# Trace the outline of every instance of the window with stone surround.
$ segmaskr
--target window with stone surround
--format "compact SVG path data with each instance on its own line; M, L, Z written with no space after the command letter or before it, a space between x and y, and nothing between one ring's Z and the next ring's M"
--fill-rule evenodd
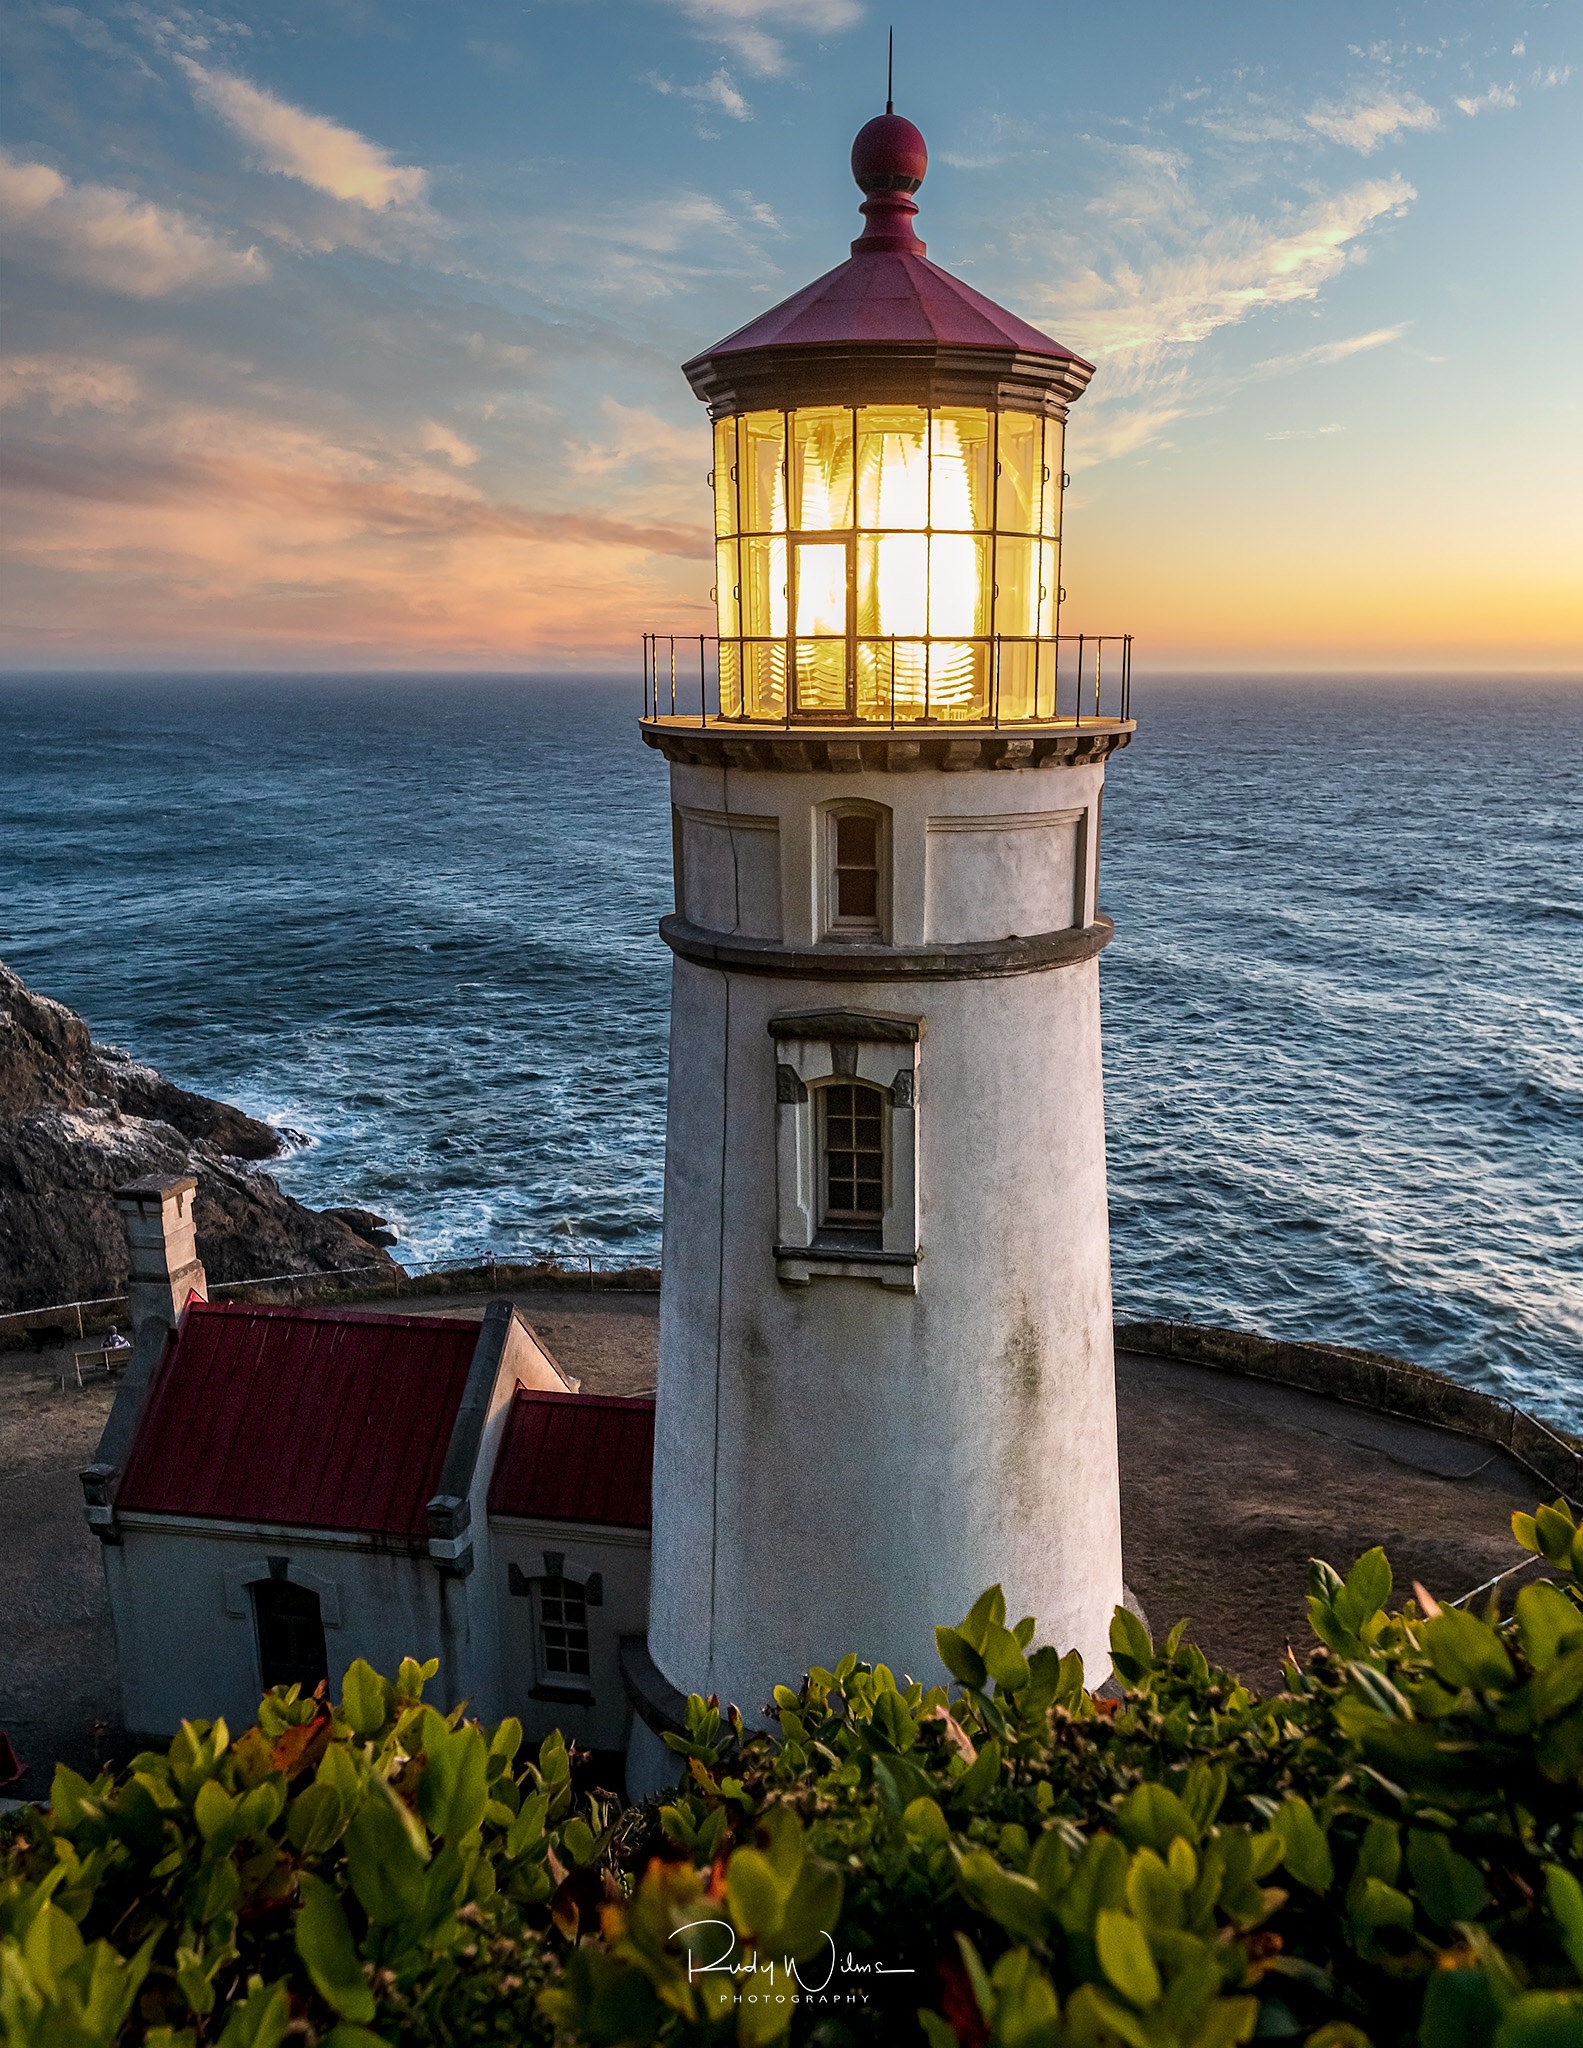
M540 1583L539 1610L542 1666L547 1679L589 1675L590 1661L586 1590L585 1585L557 1576L544 1578Z
M327 1650L319 1594L307 1587L274 1576L254 1582L251 1587L262 1685L265 1690L298 1683L305 1698L328 1676Z
M818 1243L875 1248L881 1247L885 1188L885 1133L887 1098L878 1089L855 1082L832 1082L818 1089L818 1119L821 1135L822 1194Z
M918 1262L917 1075L923 1019L889 1014L827 1010L782 1014L769 1020L775 1047L777 1205L774 1254L778 1279L795 1286L820 1277L867 1279L889 1288L916 1291Z

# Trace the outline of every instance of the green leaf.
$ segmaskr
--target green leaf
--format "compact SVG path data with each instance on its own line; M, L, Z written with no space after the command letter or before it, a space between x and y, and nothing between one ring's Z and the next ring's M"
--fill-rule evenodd
M1573 1874L1556 1865L1548 1865L1545 1869L1547 1907L1558 1928L1562 1944L1577 1975L1583 1979L1583 1888Z
M1333 1601L1334 1612L1341 1624L1362 1640L1372 1618L1381 1611L1392 1589L1392 1572L1383 1548L1376 1545L1357 1560Z
M997 1584L985 1590L979 1597L961 1624L959 1633L976 1649L982 1652L988 1630L992 1626L1004 1626L1007 1606L1001 1585Z
M998 1691L1008 1693L1018 1691L1029 1682L1030 1668L1016 1636L1005 1627L991 1624L986 1630L983 1651L984 1664Z
M194 1816L200 1832L207 1842L229 1819L239 1802L225 1791L215 1779L208 1779L199 1787L194 1804Z
M880 1693L874 1704L871 1726L896 1751L905 1751L913 1747L917 1739L917 1725L903 1698L892 1689Z
M944 1627L936 1627L935 1632L936 1647L942 1664L959 1682L975 1691L983 1690L987 1682L987 1669L979 1652L963 1633Z
M372 2019L375 2003L338 1895L329 1884L306 1872L299 1877L300 1907L294 1923L295 1946L317 1990L341 2017L359 2022Z
M1200 1840L1201 1830L1182 1801L1166 1787L1147 1781L1126 1796L1117 1812L1117 1825L1124 1839L1132 1849L1148 1846L1164 1857L1174 1839L1181 1838L1194 1846Z
M1400 1869L1401 1857L1399 1830L1395 1825L1380 1818L1370 1822L1360 1846L1353 1882L1358 1885L1370 1878L1375 1878L1387 1884L1394 1883Z
M1147 2010L1158 2003L1164 1989L1144 1931L1128 1914L1112 1909L1102 1909L1097 1918L1095 1936L1100 1964L1111 1985L1140 2010Z
M291 2022L286 1980L267 1987L253 1979L246 2000L233 2006L225 2028L219 2037L218 2048L278 2048Z
M1431 1971L1426 1984L1418 2038L1419 2048L1488 2048L1501 2010L1484 1971L1473 1967L1441 1968Z
M369 1785L367 1797L347 1829L345 1840L347 1869L353 1888L372 1922L394 1925L421 1915L425 1904L425 1868L429 1853L418 1824L385 1781L376 1777Z
M1459 1609L1447 1608L1423 1626L1423 1642L1436 1671L1448 1685L1480 1691L1499 1689L1509 1684L1514 1676L1512 1662L1493 1627Z
M744 1936L771 1937L781 1918L782 1892L771 1867L764 1855L754 1848L744 1847L733 1852L727 1867L727 1900L738 1931Z
M325 2035L320 2037L319 2048L391 2048L384 2037L363 2026L342 2022Z
M1559 1567L1565 1567L1571 1555L1574 1539L1579 1531L1571 1513L1564 1500L1558 1498L1551 1506L1538 1506L1534 1519L1538 1546L1548 1561Z
M355 1735L366 1739L377 1734L394 1711L395 1689L360 1656L348 1668L342 1680L341 1705L344 1714Z
M957 1880L965 1896L1017 1941L1042 1941L1051 1924L1051 1910L1033 1880L1002 1869L986 1850L972 1850L961 1859Z
M992 1738L980 1750L974 1763L952 1788L953 1801L970 1806L976 1803L998 1784L1001 1766L1001 1749L998 1741Z
M425 1767L417 1789L417 1809L433 1833L454 1844L481 1825L488 1798L488 1754L479 1728L469 1725L448 1734L431 1750L426 1750Z
M586 1821L579 1816L574 1816L562 1827L560 1839L565 1849L580 1868L593 1861L596 1851L596 1837Z
M876 1753L872 1759L874 1783L885 1811L893 1821L899 1821L908 1805L921 1798L930 1796L933 1790L932 1781L907 1758Z
M1418 1900L1431 1919L1443 1928L1450 1929L1457 1923L1475 1921L1490 1902L1482 1874L1474 1863L1455 1852L1443 1834L1425 1829L1412 1829L1408 1835L1407 1864Z
M907 1805L902 1816L903 1831L911 1847L920 1851L927 1851L946 1845L950 1839L950 1830L941 1808L931 1796L920 1796Z
M1543 1669L1565 1652L1583 1645L1583 1611L1556 1586L1543 1581L1522 1587L1515 1602L1515 1616L1524 1656L1535 1671Z
M1493 2048L1583 2048L1583 1996L1576 1992L1530 1991L1520 1996L1502 2017L1493 2037Z
M1125 1607L1118 1605L1114 1610L1109 1631L1112 1659L1119 1675L1130 1684L1140 1683L1149 1674L1153 1664L1153 1642L1140 1620Z
M346 1808L339 1792L330 1784L321 1780L308 1786L292 1803L288 1813L286 1831L288 1840L305 1858L320 1856L336 1841L345 1824Z
M1318 1894L1328 1891L1334 1881L1334 1866L1326 1837L1307 1802L1295 1795L1288 1797L1270 1818L1270 1828L1281 1840L1283 1865L1297 1881Z

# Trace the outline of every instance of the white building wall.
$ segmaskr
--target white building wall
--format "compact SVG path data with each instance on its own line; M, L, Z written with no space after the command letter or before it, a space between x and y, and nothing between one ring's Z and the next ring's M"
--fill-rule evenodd
M512 1313L489 1394L467 1491L470 1519L457 1547L472 1554L470 1570L442 1571L422 1537L403 1547L389 1539L122 1511L115 1518L122 1539L102 1551L120 1669L126 1725L136 1733L169 1736L184 1718L222 1713L235 1731L252 1724L262 1688L249 1579L268 1577L271 1560L286 1560L286 1577L319 1592L331 1689L358 1655L392 1679L403 1656L441 1659L428 1696L448 1707L466 1699L477 1716L492 1723L506 1712L487 1496L507 1416L517 1385L557 1392L576 1391L518 1313Z
M929 1681L939 1675L932 1628L958 1619L987 1583L1003 1582L1011 1616L1036 1615L1039 1641L1082 1650L1091 1684L1107 1675L1109 1615L1122 1596L1097 959L1021 976L861 981L719 972L678 957L674 965L650 1649L663 1674L683 1691L716 1691L755 1718L774 1686L850 1649ZM890 940L897 948L1053 930L1092 922L1100 765L1045 770L819 775L673 767L677 804L778 817L787 942L818 940L820 806L860 798L889 808L894 877ZM775 1014L824 1007L922 1015L916 1096L920 1259L916 1294L844 1277L792 1286L776 1279Z
M105 1546L103 1555L116 1637L126 1725L134 1734L169 1737L185 1718L224 1716L234 1733L254 1724L262 1686L248 1575L268 1577L270 1559L286 1559L288 1576L320 1593L331 1688L338 1693L341 1675L358 1655L392 1679L403 1656L441 1661L428 1695L447 1704L475 1693L467 1580L443 1577L426 1557L386 1552L329 1534L239 1527L123 1514L120 1543Z
M491 1521L493 1591L498 1610L504 1709L522 1722L528 1740L536 1744L555 1728L587 1748L614 1750L626 1746L632 1717L620 1675L619 1647L622 1636L644 1636L649 1612L650 1532L502 1516ZM543 1664L538 1626L538 1602L532 1586L546 1574L545 1554L563 1556L566 1578L583 1584L599 1573L603 1597L600 1605L589 1608L590 1671L586 1683L550 1673ZM547 1692L581 1690L585 1683L590 1703L543 1697Z

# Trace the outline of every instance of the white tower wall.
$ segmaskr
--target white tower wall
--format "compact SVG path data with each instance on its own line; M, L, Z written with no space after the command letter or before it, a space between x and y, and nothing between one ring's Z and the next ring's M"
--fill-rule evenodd
M1108 1673L1108 1619L1122 1597L1097 956L1108 930L1094 909L1102 758L1047 770L776 773L672 763L679 874L672 1015L649 1653L681 1691L719 1692L755 1720L774 1686L850 1649L930 1682L939 1676L933 1625L957 1620L987 1583L1004 1583L1010 1615L1035 1614L1039 1641L1082 1651L1091 1684ZM884 1266L785 1250L817 1163L802 1157L814 1129L795 1096L833 1071L887 1086L894 1076ZM866 944L828 936L827 809L855 803L881 815L890 906ZM878 1040L827 1045L829 1011L869 1018Z

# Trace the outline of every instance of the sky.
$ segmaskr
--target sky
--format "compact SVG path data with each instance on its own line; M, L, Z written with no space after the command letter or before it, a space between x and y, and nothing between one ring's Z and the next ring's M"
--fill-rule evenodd
M1098 365L1070 425L1063 630L1134 633L1140 670L1583 672L1583 108L1583 8L1528 0L1404 4L1015 0L537 0L318 0L207 11L135 0L6 8L0 196L6 315L0 358L6 559L0 665L14 669L621 670L635 665L640 632L711 628L707 420L676 366L843 259L861 224L846 158L856 129L883 105L886 28L897 31L896 99L931 149L917 226L933 258Z

